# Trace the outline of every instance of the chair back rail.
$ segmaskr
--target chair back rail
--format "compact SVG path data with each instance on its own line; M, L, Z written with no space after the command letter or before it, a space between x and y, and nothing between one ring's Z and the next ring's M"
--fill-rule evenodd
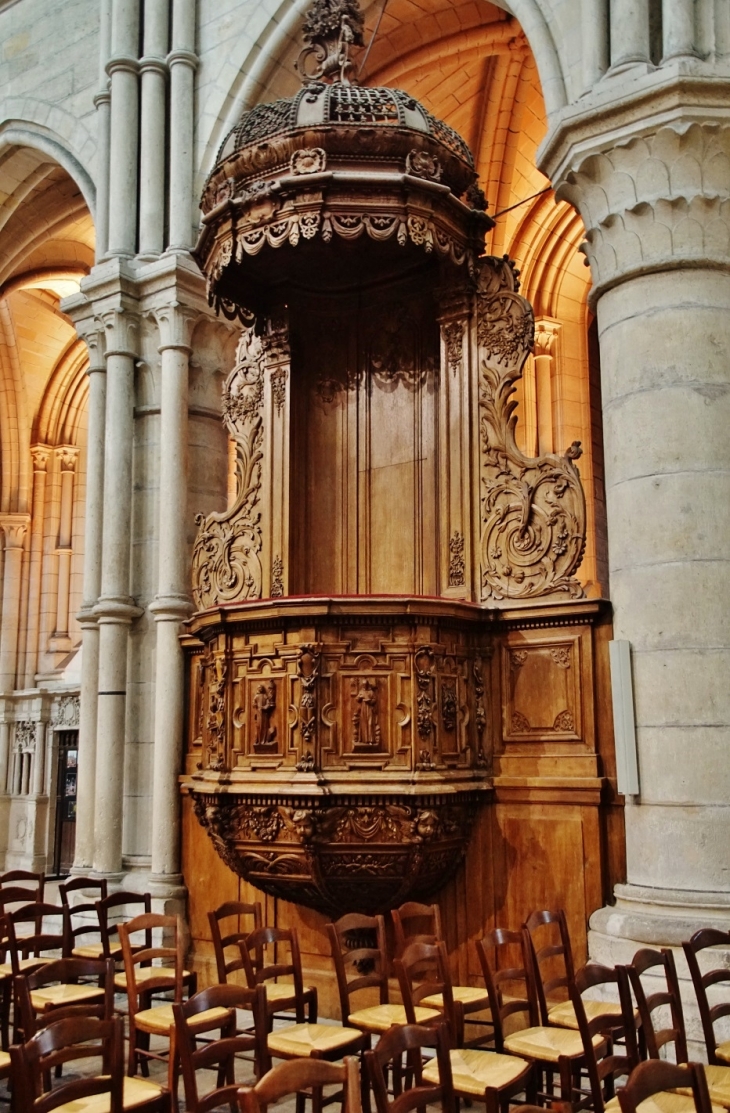
M627 970L639 1013L640 1023L640 1033L648 1058L656 1059L660 1058L660 1049L670 1043L674 1043L676 1063L686 1063L688 1059L686 1035L679 983L673 952L668 948L657 949L643 948L634 954L632 961ZM663 971L667 988L647 994L641 978L648 971L657 972L658 967ZM669 1028L656 1029L653 1013L662 1006L669 1006L672 1024Z
M707 989L712 985L730 981L730 970L726 967L716 968L702 974L697 957L698 953L704 949L716 947L730 948L730 933L712 928L704 928L694 933L689 941L682 944L698 1003L709 1064L718 1065L723 1063L716 1051L718 1044L714 1029L715 1023L724 1016L730 1015L730 998L711 1006L708 998Z
M96 960L73 958L65 958L48 963L32 973L18 975L14 980L15 999L24 1039L28 1039L48 1024L69 1017L90 1016L109 1021L113 1016L114 1004L114 963L110 960ZM72 984L81 977L97 979L99 984L104 990L104 996L97 1000L75 1004L55 1005L39 1014L32 1004L31 992L52 984Z
M550 1000L556 989L562 989L566 991L563 995L563 1000L567 995L567 991L575 976L571 943L564 909L535 911L531 914L526 923L540 1011L541 1023L546 1026L549 1022L548 1013ZM544 942L541 947L539 944L547 935L549 939L554 939L556 928L559 941ZM555 959L560 959L561 973L554 973Z
M245 969L241 948L251 931L260 929L263 925L261 902L249 903L230 901L208 913L208 917L216 960L217 974L219 983L226 982L228 975L236 971ZM237 919L237 929L223 936L221 921L233 918ZM253 924L248 931L241 930L240 922L242 917L253 918ZM227 960L225 951L229 948L234 948L235 957Z
M382 1036L374 1049L365 1051L364 1055L367 1078L374 1096L377 1113L406 1113L413 1109L422 1109L429 1104L440 1102L443 1113L455 1113L456 1107L449 1050L449 1037L446 1023L428 1027L411 1024L393 1027ZM439 1072L439 1086L434 1086L422 1080L422 1048L435 1048ZM414 1085L403 1090L400 1064L404 1055L407 1056L408 1073L412 1075ZM393 1097L388 1094L385 1081L389 1065L397 1068L392 1071Z
M67 1018L41 1030L24 1043L10 1047L16 1108L24 1113L49 1113L59 1106L103 1094L109 1094L110 1113L122 1113L123 1065L122 1053L123 1037L122 1019L102 1020L92 1017ZM49 1093L45 1092L44 1079L67 1063L94 1057L101 1059L101 1069L96 1075L74 1079L56 1087Z
M143 894L129 891L120 891L103 897L95 903L99 925L104 958L112 957L112 946L119 941L119 923L109 918L116 915L120 909L135 909L138 914L151 914L151 896L148 892ZM151 933L146 933L144 946L151 947Z
M478 957L487 989L494 1032L496 1051L502 1053L504 1048L505 1022L508 1017L522 1013L527 1015L527 1022L524 1027L539 1026L539 1008L531 957L531 949L527 929L516 931L496 927L476 943ZM522 964L518 966L499 966L503 953L502 948L510 948L512 955L517 948ZM505 987L509 987L509 993L505 993Z
M636 1113L641 1103L654 1094L684 1088L691 1087L696 1113L711 1113L712 1109L704 1069L701 1064L690 1063L685 1065L676 1065L665 1060L650 1059L638 1064L625 1086L618 1093L618 1100L622 1113Z
M358 1059L348 1055L341 1065L315 1059L299 1059L281 1063L272 1069L253 1087L241 1087L237 1090L240 1113L265 1113L266 1107L289 1095L313 1088L320 1088L326 1085L337 1084L343 1087L343 1113L362 1113Z
M428 943L417 941L407 944L400 957L394 960L394 967L409 1024L416 1024L415 1009L423 999L441 993L443 1001L443 1015L453 1047L457 1048L463 1046L464 1020L460 1003L454 1000L453 989L448 970L448 958L444 942Z
M590 1092L584 1095L579 1092L573 1103L573 1113L589 1107L595 1113L604 1113L604 1102L615 1094L614 1080L631 1074L638 1061L633 1005L627 971L622 965L612 968L592 963L578 970L570 990L570 999L574 1008L582 1041ZM616 986L619 1000L610 1012L602 1012L588 1020L582 994L599 986ZM621 1054L615 1053L614 1036L624 1033L625 1046ZM596 1036L604 1037L598 1045L593 1041Z
M398 908L391 911L395 941L395 955L399 956L407 943L417 941L433 943L443 938L439 906L435 903L430 905L412 901L405 903ZM419 932L418 927L428 929Z
M326 926L337 979L342 1023L346 1025L348 1015L354 1010L349 1000L353 994L368 988L378 988L380 1005L389 1004L388 969L387 951L384 919L382 915L368 916L357 913L351 913ZM348 976L348 970L354 970L355 974Z

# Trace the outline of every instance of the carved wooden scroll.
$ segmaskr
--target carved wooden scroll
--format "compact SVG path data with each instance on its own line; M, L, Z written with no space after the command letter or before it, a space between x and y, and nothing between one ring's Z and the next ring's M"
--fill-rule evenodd
M584 554L586 522L585 497L574 461L580 456L580 443L575 441L564 456L549 454L532 460L521 453L515 441L515 385L533 345L534 319L530 304L518 294L518 281L511 262L491 257L480 260L477 300L477 338L479 357L479 398L481 461L481 601L557 596L581 597L584 591L574 576Z

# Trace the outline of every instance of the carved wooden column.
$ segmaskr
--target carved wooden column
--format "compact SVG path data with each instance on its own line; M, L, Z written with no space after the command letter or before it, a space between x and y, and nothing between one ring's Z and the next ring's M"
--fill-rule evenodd
M71 446L62 446L56 450L56 457L59 463L61 477L59 530L56 550L58 575L57 583L56 622L53 638L68 642L68 629L71 561L72 557L73 495L75 469L78 458L78 449Z
M8 514L0 517L0 526L3 530L5 541L5 559L3 583L2 627L0 631L0 692L10 692L15 686L20 608L21 580L23 553L25 537L30 521L29 514Z
M289 591L289 502L290 494L289 471L290 421L290 352L288 322L285 311L268 320L263 340L265 434L262 485L262 503L265 509L262 545L263 580L263 596L284 597Z
M537 456L556 451L556 438L554 434L553 403L553 364L555 344L560 328L558 322L545 318L540 318L535 323L534 354L535 376L535 395L537 422Z
M40 619L44 516L48 461L52 451L47 445L36 445L31 448L31 455L33 463L33 500L32 507L29 582L28 598L29 602L28 627L26 645L24 687L34 687L38 656Z
M475 599L475 586L472 576L472 525L470 491L471 407L470 386L472 378L471 346L467 340L471 305L471 290L465 284L462 288L452 287L442 293L440 301L441 365L439 388L439 452L442 463L439 508L441 543L440 594L453 598Z

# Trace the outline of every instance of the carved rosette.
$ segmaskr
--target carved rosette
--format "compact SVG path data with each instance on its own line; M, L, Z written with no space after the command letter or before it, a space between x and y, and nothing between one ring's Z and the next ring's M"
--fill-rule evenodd
M480 362L479 397L481 456L481 600L529 599L548 596L582 597L583 591L574 574L581 562L585 545L586 521L585 497L574 460L581 454L578 441L562 456L550 454L532 460L522 454L515 443L515 385L533 345L534 320L530 304L518 294L517 279L512 264L489 256L481 261L477 298L477 334Z
M220 856L232 870L271 896L294 901L336 917L345 909L370 914L384 912L408 899L429 900L453 874L464 855L479 803L478 792L463 792L442 797L438 795L374 798L363 805L360 796L339 795L335 802L292 795L269 798L237 793L223 796L196 790L194 794L194 811Z

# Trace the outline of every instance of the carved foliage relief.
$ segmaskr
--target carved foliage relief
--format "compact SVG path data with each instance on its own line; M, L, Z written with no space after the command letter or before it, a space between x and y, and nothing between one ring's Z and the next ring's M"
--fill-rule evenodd
M243 331L237 352L236 363L225 382L223 396L223 420L236 445L237 496L232 507L224 513L195 516L199 529L192 556L193 593L196 607L200 610L223 603L261 597L262 571L260 557L262 542L259 505L262 474L264 362L264 353L261 339L250 328Z
M575 461L581 454L577 441L563 456L550 454L533 460L522 455L515 442L515 387L533 343L534 319L529 303L519 295L516 275L509 261L486 257L481 262L477 298L477 337L479 349L479 405L482 464L481 477L481 597L483 601L558 595L580 597L583 591L574 576L584 554L586 525L585 499Z

